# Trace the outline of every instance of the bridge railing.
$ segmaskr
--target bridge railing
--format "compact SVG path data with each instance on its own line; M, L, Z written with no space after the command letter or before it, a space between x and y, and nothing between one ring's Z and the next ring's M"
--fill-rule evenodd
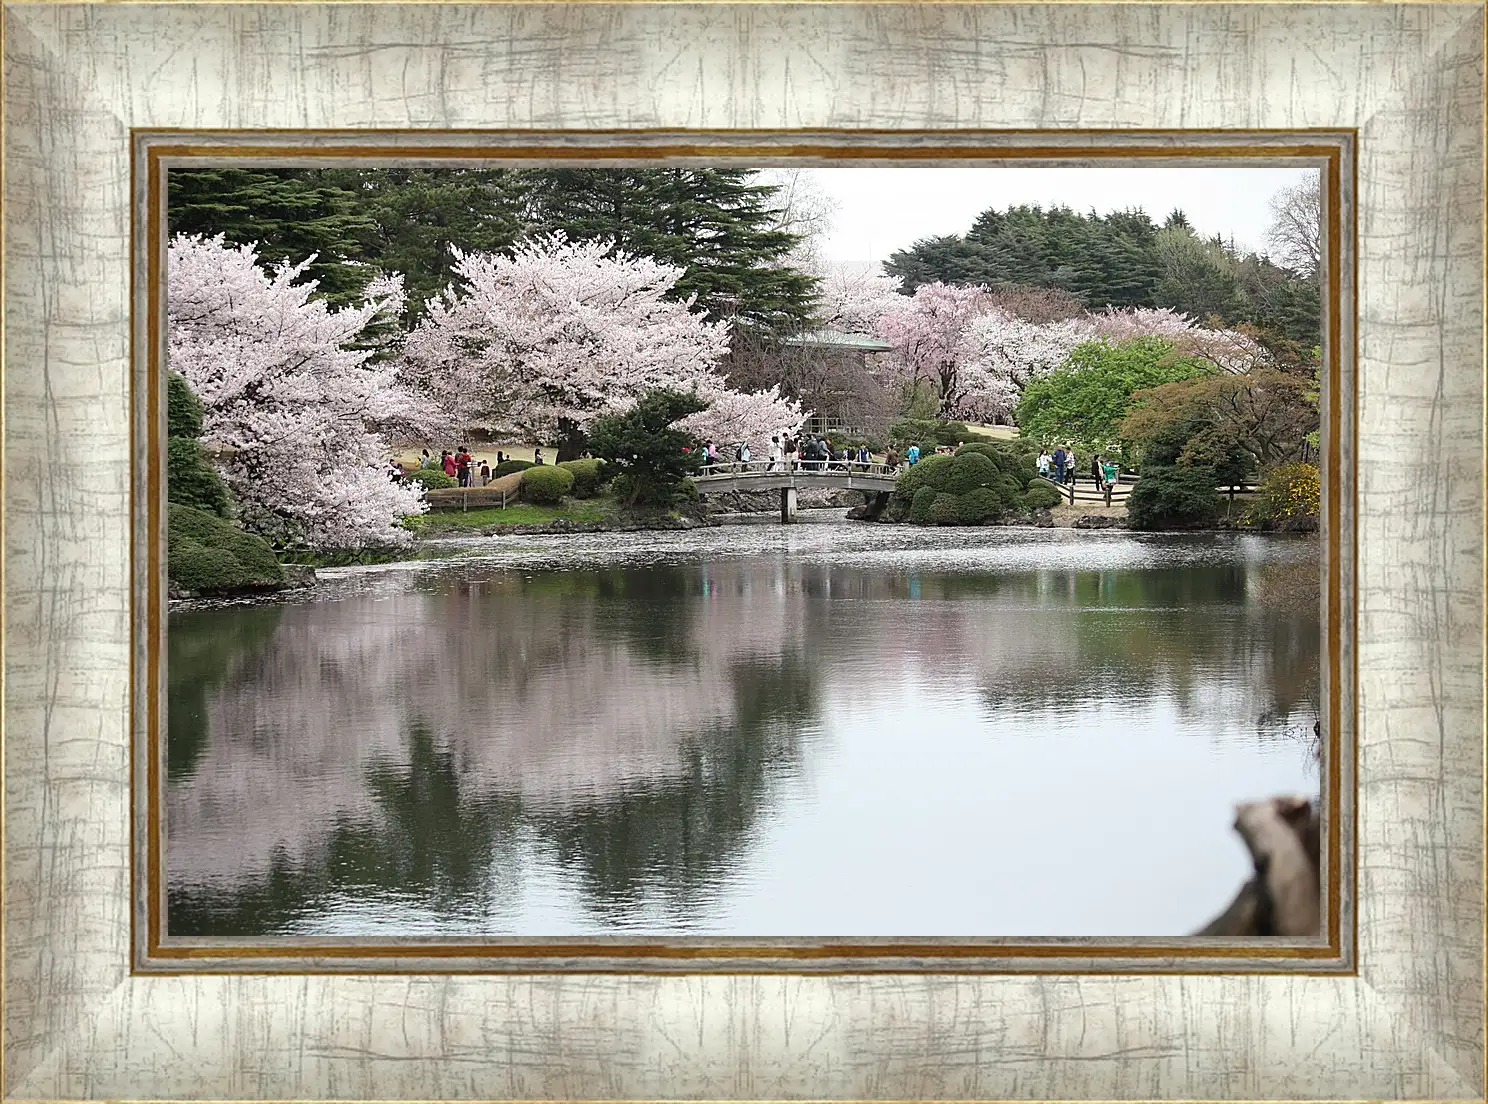
M789 462L782 460L720 461L714 464L703 465L697 478L722 477L752 474L852 474L894 479L900 469L880 462L848 460L797 460Z

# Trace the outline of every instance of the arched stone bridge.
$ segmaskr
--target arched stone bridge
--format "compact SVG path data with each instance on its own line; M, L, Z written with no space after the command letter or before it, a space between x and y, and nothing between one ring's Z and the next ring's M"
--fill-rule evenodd
M704 466L694 480L700 495L780 490L781 522L790 523L797 516L797 489L844 489L865 492L872 515L883 509L896 484L897 472L884 464L841 461L798 461L790 469L781 461L722 462Z

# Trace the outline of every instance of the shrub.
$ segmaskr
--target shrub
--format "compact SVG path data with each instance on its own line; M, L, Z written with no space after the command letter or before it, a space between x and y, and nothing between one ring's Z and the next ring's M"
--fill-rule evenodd
M889 441L894 444L905 448L911 443L934 439L937 426L935 420L906 418L894 423L889 430Z
M962 521L957 495L945 493L937 493L926 513L926 519L929 524L942 525L959 525Z
M1131 528L1150 530L1170 528L1188 528L1212 523L1221 511L1221 499L1215 488L1215 474L1212 468L1197 466L1149 466L1133 488L1128 499L1128 515Z
M419 483L427 490L443 489L458 486L457 481L447 475L441 470L434 468L419 468L407 474L407 478L411 479Z
M921 487L913 493L909 516L910 521L916 524L928 524L930 510L937 499L939 492L929 487Z
M996 491L989 487L978 487L960 496L958 504L962 522L968 524L978 524L1000 518L1006 510L1003 501Z
M956 454L945 468L946 474L939 481L939 489L954 495L961 495L980 487L985 487L999 476L999 470L994 461L980 453Z
M1029 509L1036 510L1052 508L1060 504L1063 500L1061 495L1049 482L1042 480L1035 480L1028 485L1026 490L1023 494L1023 502Z
M675 501L694 502L700 500L700 493L695 482L690 477L684 477L679 482L675 490Z
M231 516L231 498L224 481L208 459L199 442L195 438L175 436L167 440L167 475L168 501L208 512L224 518Z
M1259 485L1256 497L1245 515L1245 523L1252 525L1264 525L1306 517L1317 517L1321 510L1321 495L1320 472L1316 465L1303 462L1276 465L1265 472Z
M557 466L540 465L529 467L523 470L520 486L521 497L526 502L545 505L556 505L571 489L575 480L573 473L567 469Z
M939 423L936 427L934 433L934 438L939 445L955 445L964 442L979 439L979 435L972 433L965 423L957 421Z
M284 572L268 545L261 539L206 511L172 502L168 508L167 578L188 590L209 594L245 589L278 587L285 581Z
M497 465L492 471L493 477L505 476L514 472L523 471L536 465L531 462L513 459L508 459Z
M596 497L601 493L607 480L604 471L604 461L597 459L580 459L561 462L556 466L571 471L574 477L571 493L573 497L583 499Z
M938 468L948 463L952 458L941 456L932 456L921 460L914 465L907 467L898 477L896 484L896 492L910 498L922 487L930 485Z

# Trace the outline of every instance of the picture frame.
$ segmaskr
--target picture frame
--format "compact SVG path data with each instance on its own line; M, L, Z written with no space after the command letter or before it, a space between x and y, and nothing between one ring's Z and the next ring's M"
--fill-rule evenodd
M1483 1097L1482 433L1483 6L1061 7L867 5L225 6L178 4L150 7L6 5L5 168L6 428L5 1093L19 1098L638 1097L1316 1098L1459 1099ZM125 182L140 145L165 132L403 131L675 134L999 132L1330 132L1358 152L1357 435L1344 455L1357 479L1356 544L1337 572L1357 590L1357 635L1337 641L1342 670L1358 665L1354 827L1333 840L1345 881L1328 947L1334 970L1144 970L979 974L941 962L934 973L643 972L545 960L543 972L443 976L416 959L391 976L334 975L334 963L299 961L226 973L150 976L131 902L130 782L148 770L130 737L130 711L149 703L150 636L133 634L130 564L149 563L149 526L135 526L129 495L151 472L132 438L130 333L146 290L129 260L135 196ZM1278 92L1278 73L1321 50L1328 79ZM90 441L88 476L54 473L50 457L76 439ZM693 74L717 66L732 76L727 95L703 91ZM1237 25L1253 71L1239 79L1226 69ZM1130 84L1157 110L1137 120ZM1438 365L1427 386L1408 366Z

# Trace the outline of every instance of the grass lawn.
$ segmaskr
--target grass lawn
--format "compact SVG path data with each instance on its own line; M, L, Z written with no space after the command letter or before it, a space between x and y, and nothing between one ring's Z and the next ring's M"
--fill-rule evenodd
M406 524L420 537L502 525L538 524L564 519L575 522L596 522L606 520L611 514L607 500L570 500L557 507L524 504L460 511L446 511L434 512L410 518Z

